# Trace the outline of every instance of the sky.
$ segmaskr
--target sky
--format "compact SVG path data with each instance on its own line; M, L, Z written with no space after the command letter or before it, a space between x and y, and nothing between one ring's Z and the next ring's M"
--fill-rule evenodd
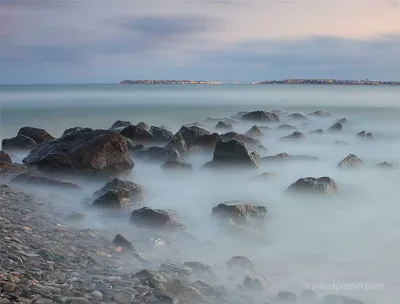
M400 0L114 0L0 0L0 84L65 83L113 83L126 79L184 79L226 81L252 81L268 79L307 78L322 78L400 80Z

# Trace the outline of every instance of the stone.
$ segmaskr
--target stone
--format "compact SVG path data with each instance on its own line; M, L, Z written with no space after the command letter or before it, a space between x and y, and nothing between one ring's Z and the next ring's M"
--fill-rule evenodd
M358 168L363 166L364 164L364 162L354 154L349 154L349 155L345 157L342 161L339 162L338 167L341 168Z
M129 241L124 237L120 234L117 234L114 239L112 243L116 246L118 247L122 247L127 250L130 251L135 251L135 249L131 242Z
M271 122L278 122L279 120L279 118L277 114L271 112L261 111L251 111L253 112L244 113L241 117L242 120L251 121Z
M254 270L255 267L251 260L244 256L235 256L233 257L227 261L227 266L231 269L235 268L239 268L245 270Z
M349 121L345 118L340 118L342 119L339 119L335 122L338 123L339 123L343 125L343 124L347 124L348 122Z
M135 298L135 294L132 292L128 290L123 290L119 292L118 291L115 295L114 293L114 298L113 298L115 302L124 304L129 303L131 303Z
M334 125L328 128L328 132L337 132L342 131L343 127L342 124L341 124L337 122Z
M172 171L177 172L175 171L191 172L193 171L192 166L192 165L179 161L173 160L168 160L170 161L166 161L161 167L163 171Z
M329 113L324 111L319 110L308 114L306 115L308 116L324 117L329 117L333 116Z
M9 154L5 153L4 151L0 151L0 162L3 162L12 164L12 160Z
M57 179L51 178L34 173L30 172L26 172L18 175L11 179L11 183L15 184L19 184L31 186L43 186L53 188L57 188L67 190L81 190L82 188L74 183L62 181Z
M194 273L203 274L212 274L213 272L213 270L211 266L198 262L192 262L188 261L190 262L184 262L184 266L185 266L191 269Z
M229 201L231 202L222 203L213 208L212 209L212 217L225 220L231 219L236 225L245 225L250 223L254 221L264 221L267 214L267 206L259 206L243 201Z
M182 135L179 132L174 135L174 136L168 143L165 147L165 149L170 150L174 149L178 151L181 155L187 155L189 152L189 148L187 144Z
M142 202L146 199L147 193L144 187L140 184L129 181L123 181L117 178L115 178L109 182L105 184L102 188L94 193L94 198L98 198L108 192L113 190L127 190L129 199L134 203ZM124 191L120 194L122 195L126 195Z
M150 132L153 136L153 138L152 138L154 142L169 142L174 136L174 134L170 131L166 129L159 127L151 126L150 131Z
M246 135L257 138L264 136L264 133L255 125L251 127L246 133Z
M67 129L63 132L62 136L64 136L80 131L84 129L86 130L90 130L93 131L93 129L89 128L77 127L73 127L68 129Z
M182 135L182 137L188 146L189 147L193 146L197 144L199 138L205 135L209 135L212 133L200 127L194 126L186 127L188 126L182 126L178 133Z
M271 156L268 156L261 158L262 163L263 162L271 162L290 161L318 161L318 158L313 156L299 155L290 155L286 153L279 153L279 154Z
M25 165L15 164L0 161L0 179L9 179L14 177L20 174L28 171L28 169Z
M309 120L307 117L300 113L294 113L287 116L287 118L291 120L310 121Z
M90 293L90 297L96 299L101 300L103 298L103 294L100 291L96 290Z
M2 142L2 149L6 151L10 151L17 150L15 151L22 150L30 150L34 148L36 146L36 142L32 139L26 136L22 135L16 135L18 136L8 139L3 139Z
M218 143L223 140L222 139L221 136L217 133L211 133L213 134L199 136L197 139L196 145L203 148L215 148Z
M159 162L163 163L167 161L179 161L181 158L180 152L177 149L173 148L155 147L151 147L147 149L142 151L141 152L141 153L137 155L144 158L148 161L151 162Z
M268 282L267 280L263 278L258 276L246 275L243 282L244 287L249 289L256 290L262 290L266 288L268 284Z
M260 161L259 154L255 152L249 153L244 144L234 140L226 142L222 141L218 143L214 151L213 159L210 163L206 164L206 167L211 168L218 168L239 167L254 168L258 168Z
M120 209L128 209L131 207L132 203L131 203L129 190L125 188L121 189L114 189L108 190L104 192L98 197L93 201L92 206L95 207L101 208Z
M303 140L307 137L300 132L296 131L291 134L287 136L280 138L283 140Z
M393 163L383 162L376 165L376 167L383 169L392 169L394 168L394 164Z
M115 129L124 128L131 125L133 124L129 121L127 121L117 120L111 127L110 129Z
M333 142L335 143L334 144L340 145L344 145L348 146L350 144L344 141L337 140Z
M321 129L317 129L312 131L308 132L311 134L322 134L325 132Z
M277 298L278 301L286 303L291 302L295 302L297 301L297 297L296 294L293 293L288 291L281 291L283 292L279 292L276 298Z
M216 129L229 129L229 130L233 128L232 125L232 124L222 121L219 121L215 126Z
M139 122L136 126L145 130L150 131L150 126L144 122Z
M26 126L19 129L18 135L22 135L28 137L32 139L38 144L56 139L46 131L43 129L31 127Z
M276 173L268 172L264 172L260 174L251 178L251 180L256 181L265 181L272 180L277 178L277 174Z
M156 229L182 229L185 225L178 221L175 215L168 211L164 210L157 209L153 209L148 207L144 207L133 211L130 218L130 222L135 225L145 228Z
M228 141L235 140L242 143L248 148L250 149L261 145L261 144L260 140L251 136L247 135L240 134L236 132L229 132L221 135L221 139L224 141Z
M27 166L36 166L39 170L52 171L58 171L71 173L108 174L119 174L128 172L133 168L134 163L129 154L127 144L123 137L118 133L105 130L96 130L92 131L84 129L54 140L43 143L34 148L23 161Z
M328 177L321 177L317 178L311 177L299 178L295 183L290 185L286 192L292 194L332 194L338 192L338 187L336 183L332 178Z
M277 127L279 128L276 129L281 130L296 130L297 128L293 126L287 124L283 124Z
M153 135L147 130L138 126L133 125L129 125L121 130L120 134L125 137L128 138L136 143L145 143L149 142L153 139Z

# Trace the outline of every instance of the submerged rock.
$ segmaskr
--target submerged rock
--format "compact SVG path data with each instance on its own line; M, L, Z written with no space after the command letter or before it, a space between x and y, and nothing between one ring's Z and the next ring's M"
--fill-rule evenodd
M324 111L319 110L308 114L306 115L308 116L324 117L328 117L333 116L329 113Z
M168 160L170 161L166 161L161 167L164 171L177 171L192 172L192 165L176 160Z
M239 166L253 168L258 168L260 161L258 153L254 152L250 153L243 144L235 140L232 140L227 142L219 142L216 147L214 151L213 160L206 165L206 167L216 168L231 167L235 167Z
M140 152L140 156L141 156L147 159L147 161L154 162L159 162L163 163L169 161L180 161L181 158L180 153L177 149L173 148L153 147L151 147Z
M339 162L338 167L341 168L358 168L362 166L363 166L364 162L354 154L349 154L349 155Z
M123 181L117 178L114 178L113 180L107 183L99 190L94 193L94 198L98 198L104 195L110 191L127 190L128 192L128 198L134 202L132 203L142 202L144 201L147 194L145 188L141 185L133 182L127 181ZM121 192L120 196L121 195L125 195L125 192Z
M329 177L322 177L318 178L310 177L304 177L306 178L301 178L291 185L289 187L286 191L286 193L293 194L331 194L335 193L339 190L335 181Z
M249 224L253 222L260 222L264 221L267 214L267 206L257 206L244 201L229 201L231 202L222 203L213 208L212 209L212 217L224 220L232 220L235 224L242 225Z
M261 111L251 111L253 112L244 113L241 117L242 120L253 121L271 122L275 122L279 121L279 118L277 114L271 112Z
M279 154L271 156L268 156L261 158L262 163L263 162L270 162L289 161L318 161L318 157L313 156L299 155L290 155L286 153L279 153Z
M21 184L31 186L39 186L52 187L59 188L67 190L81 190L82 188L74 183L61 181L56 179L43 176L30 172L26 172L28 173L23 173L16 176L11 180L11 183L17 184Z
M342 131L343 127L342 124L338 123L335 123L334 125L328 128L328 131L331 132L337 132Z
M128 189L122 188L124 189L111 189L103 192L93 201L92 206L101 208L120 209L128 209L131 207L132 203L131 204L130 194Z
M338 123L339 123L343 125L344 124L348 123L348 120L346 118L343 118L339 119L335 122Z
M374 139L372 133L368 132L367 134L364 130L356 134L356 137L363 139L372 139L370 140Z
M288 115L287 118L293 120L309 121L309 119L307 117L300 113L295 113Z
M293 126L287 124L283 124L277 127L279 128L276 129L281 130L296 130L297 128Z
M21 127L17 135L22 135L31 138L38 144L56 139L46 131L43 129L31 127Z
M287 136L281 138L281 140L303 140L307 137L300 132L296 131L291 134Z
M29 150L33 149L36 145L36 143L32 138L22 135L18 135L15 137L11 138L2 140L2 149L6 151L19 150Z
M254 270L255 266L254 265L250 259L244 256L235 256L233 257L227 261L227 264L228 268L232 269L233 268L239 268L245 270Z
M130 218L131 223L138 226L145 228L156 229L181 229L185 227L185 225L178 221L175 215L168 211L164 210L156 209L152 209L148 207L144 207L133 211Z
M97 173L117 174L129 171L133 168L134 164L128 152L128 147L126 142L120 134L104 130L90 130L84 129L54 140L43 143L35 147L23 161L27 166L32 166L36 165L40 170L53 170L67 172L74 172Z
M394 164L393 163L383 162L378 164L377 163L376 167L384 169L392 169L394 168Z
M278 178L276 173L269 172L265 172L251 178L251 180L258 181L265 181Z
M131 251L135 251L135 249L131 242L129 241L124 237L120 234L117 234L114 239L112 243L116 246L121 247L122 247L127 250Z
M334 144L343 145L348 145L350 144L344 141L336 140L335 142L334 140Z
M311 131L308 133L313 134L323 134L324 133L322 129L318 129L316 130Z
M246 133L246 135L253 137L257 137L256 138L264 136L264 133L255 125L251 127Z
M215 126L216 129L229 129L229 130L233 128L231 124L223 121L219 121Z
M245 288L255 290L262 290L266 288L268 284L268 281L265 279L261 277L256 276L246 275L246 277L244 279L243 284Z

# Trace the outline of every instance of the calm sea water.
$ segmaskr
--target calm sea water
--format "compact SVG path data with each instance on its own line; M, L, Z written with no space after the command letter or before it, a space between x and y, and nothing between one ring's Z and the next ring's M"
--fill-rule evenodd
M296 155L318 156L319 162L263 164L258 173L267 171L278 173L277 181L251 183L249 173L225 174L210 174L198 169L213 157L210 153L191 156L187 161L194 165L194 174L189 178L171 178L163 173L158 165L142 163L137 160L130 179L144 185L149 194L146 204L152 207L174 209L188 226L189 232L201 240L214 242L216 249L208 254L192 252L188 247L163 258L200 261L217 267L233 255L247 255L255 262L258 274L271 278L270 295L283 290L290 290L299 293L308 282L320 293L337 293L359 298L367 303L398 304L398 290L400 286L400 241L399 170L377 171L375 164L386 161L400 164L400 87L388 87L261 85L181 86L121 85L78 85L74 86L6 86L1 88L1 138L14 136L22 126L42 127L57 137L67 128L77 126L99 128L109 128L118 118L136 123L143 121L151 125L165 125L176 132L182 124L198 122L213 131L216 122L206 122L206 118L229 117L239 111L254 110L280 110L305 114L318 110L330 111L332 118L312 118L308 125L283 118L281 122L291 124L307 135L307 139L299 143L280 142L279 138L292 132L272 129L260 141L269 150L263 155L272 155L283 152ZM222 201L244 199L268 205L269 212L263 241L248 243L244 240L226 241L210 221L211 208ZM339 185L340 193L335 199L315 201L289 200L282 195L285 189L299 178L308 176L331 176ZM338 170L337 163L351 152L365 161L366 168L354 171ZM349 121L339 134L310 135L309 131L321 128L325 130L341 117L346 117ZM92 214L86 225L121 230L129 219L119 219L115 224L108 220L106 224ZM69 197L57 202L75 211L81 210L80 199ZM363 130L374 133L375 141L360 141L354 135ZM251 127L251 123L242 123L234 127L236 132L244 132ZM97 189L102 185L88 185L88 193ZM335 140L346 141L349 145L334 145ZM346 289L341 284L360 284Z

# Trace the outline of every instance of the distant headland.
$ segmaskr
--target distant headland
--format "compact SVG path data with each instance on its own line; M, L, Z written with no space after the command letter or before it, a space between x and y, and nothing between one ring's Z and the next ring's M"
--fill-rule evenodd
M181 80L124 80L117 83L120 84L148 84L152 85L159 84L172 84L185 85L183 84L196 85L198 84L203 85L210 85L233 84L245 84L243 83L252 84L288 84L305 85L309 84L316 85L368 85L372 86L387 85L400 85L400 81L377 81L365 79L366 80L350 80L328 79L285 79L283 80L268 80L253 82L221 82L211 81Z

